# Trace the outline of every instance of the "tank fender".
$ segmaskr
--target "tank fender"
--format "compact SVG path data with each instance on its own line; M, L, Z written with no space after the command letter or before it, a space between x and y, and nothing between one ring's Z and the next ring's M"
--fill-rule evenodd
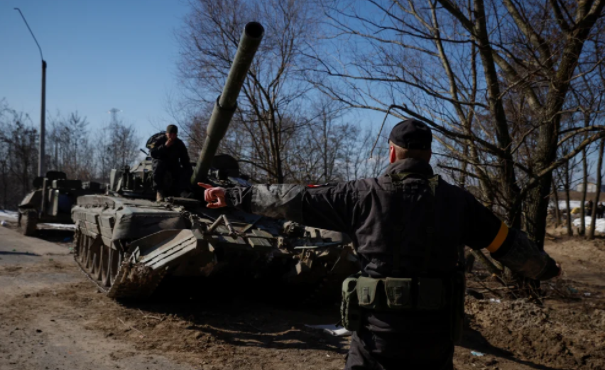
M214 259L214 250L197 230L186 229L182 230L163 230L148 236L139 239L131 243L129 247L131 262L135 264L142 264L154 270L162 269L179 264L181 260L186 259L187 255L195 253L199 257L201 254L210 264Z
M25 196L21 202L18 207L21 208L33 208L38 209L41 203L42 191L41 189L37 189L39 190L34 190L30 192Z

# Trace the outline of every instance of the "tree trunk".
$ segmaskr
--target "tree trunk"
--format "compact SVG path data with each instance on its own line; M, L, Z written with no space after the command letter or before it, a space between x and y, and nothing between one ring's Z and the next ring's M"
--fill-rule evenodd
M558 140L560 131L561 114L559 115L563 106L573 78L584 44L593 26L599 17L586 17L585 27L579 27L567 36L567 42L562 52L562 57L548 93L541 113L542 117L536 149L535 172L538 173L547 168L557 159ZM538 187L529 194L530 207L527 208L527 218L526 228L530 237L534 240L539 248L543 251L546 221L548 206L548 195L551 183L552 172L548 172L538 182ZM594 3L591 11L598 15L603 9L605 2Z
M554 175L553 174L552 183L552 188L553 194L555 199L554 212L555 227L559 227L561 223L561 216L559 206L559 202L558 191Z
M599 150L599 154L596 177L597 177L596 181L597 185L596 192L593 205L591 217L591 224L589 232L587 238L592 240L595 236L596 220L596 216L597 208L600 196L600 192L602 184L602 172L603 158L605 146L605 139L601 139Z
M529 237L534 240L539 249L543 251L546 228L546 221L548 210L549 199L553 173L551 171L539 179L537 187L529 191L527 201L528 205L526 210L525 227ZM560 117L554 117L540 126L539 135L536 151L535 171L538 173L547 167L556 160L557 155L557 142L560 123ZM554 102L549 102L549 109L545 109L546 117L552 117L556 115L549 112L558 111L556 107L560 107L560 101L565 95L553 97Z
M546 220L548 212L548 206L550 194L550 190L552 181L552 172L550 175L546 175L540 180L537 188L530 191L528 195L526 213L524 220L525 228L529 236L536 244L540 250L543 250L546 226Z
M579 232L579 235L585 235L586 231L585 218L586 217L585 206L587 193L588 177L588 168L587 164L586 147L582 151L582 156L583 178L583 187L582 192L580 212L581 220Z
M508 202L506 213L507 224L515 228L519 228L520 224L520 212L512 207L519 194L514 168L514 162L511 150L512 139L508 130L508 123L501 96L500 85L498 79L498 72L495 65L494 58L494 53L491 45L487 28L487 21L486 12L483 0L476 0L474 3L474 9L476 16L474 27L475 38L484 71L486 87L488 93L487 97L490 114L495 124L495 128L496 138L498 145L502 150L498 159L501 173L501 183L503 196ZM449 5L442 2L444 6Z
M570 194L570 185L569 162L565 162L564 171L565 180L564 185L565 190L566 194L566 205L567 215L566 220L567 232L568 236L573 236L573 230L571 220Z
M322 156L323 164L322 162L323 168L322 175L324 184L328 182L328 143L327 124L327 119L324 117L322 117L323 134L322 137L323 143L322 141L323 146L322 151L323 151Z

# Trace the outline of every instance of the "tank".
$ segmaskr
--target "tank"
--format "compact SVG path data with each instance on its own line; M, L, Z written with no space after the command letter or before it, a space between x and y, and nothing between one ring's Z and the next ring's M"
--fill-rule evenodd
M72 224L71 211L72 206L76 204L76 200L80 196L88 194L102 193L103 191L101 184L94 182L85 182L78 180L69 180L64 172L56 171L48 171L44 177L36 177L33 182L33 190L26 194L22 201L18 206L18 223L19 229L24 235L29 236L35 235L38 223Z
M168 197L162 202L156 202L152 184L152 160L148 157L135 166L112 170L106 195L81 195L72 211L72 217L76 225L74 257L81 269L102 292L115 299L145 299L152 295L166 277L207 280L218 286L229 281L241 290L244 284L261 284L265 290L277 289L278 295L290 293L297 301L319 303L339 297L341 280L359 269L357 258L347 236L338 232L307 227L296 223L249 214L237 209L209 209L203 200L203 192L195 186L198 180L224 187L250 185L248 177L240 173L238 162L231 156L217 153L220 142L224 136L237 106L237 99L250 65L264 33L263 25L253 22L246 25L224 88L216 103L207 128L207 136L191 179L193 193L190 198Z

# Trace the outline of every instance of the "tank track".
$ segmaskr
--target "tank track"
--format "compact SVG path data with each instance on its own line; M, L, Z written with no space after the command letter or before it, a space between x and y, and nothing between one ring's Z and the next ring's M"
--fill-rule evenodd
M144 298L150 297L164 278L168 270L166 269L156 272L150 269L145 269L144 280L135 270L140 267L129 262L124 262L119 272L116 281L108 291L107 294L110 298L118 299L123 297ZM142 280L145 284L140 284Z
M118 268L116 272L108 271L115 276L109 279L109 287L102 279L98 279L100 264L96 259L92 249L93 244L86 240L86 238L92 239L81 234L76 237L76 246L74 254L74 259L80 269L90 281L94 283L99 291L105 294L110 298L115 299L125 298L134 299L142 299L150 297L156 289L167 273L167 269L159 270L153 270L147 267L133 263L130 251L125 253L114 249L118 254L117 259L123 259L114 265ZM95 248L109 248L101 243Z

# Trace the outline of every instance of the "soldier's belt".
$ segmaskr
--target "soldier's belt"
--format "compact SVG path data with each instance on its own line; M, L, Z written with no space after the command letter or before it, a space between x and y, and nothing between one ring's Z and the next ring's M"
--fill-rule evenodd
M390 277L378 279L367 277L359 277L357 281L357 288L356 290L359 302L359 306L365 309L382 310L416 310L429 311L440 310L446 307L446 300L445 296L446 290L442 279L421 277L417 278L392 278Z
M443 279L422 277L414 278L382 278L358 277L356 280L356 292L358 303L360 308L382 311L416 310L423 311L432 311L441 310L447 307L447 290Z
M389 277L379 279L355 275L348 278L343 282L342 290L341 319L344 327L351 331L357 331L362 325L362 310L413 312L433 312L445 310L451 311L452 339L459 340L461 333L464 311L464 272L453 275L451 279L445 278L429 278L425 277L409 278L393 278Z

